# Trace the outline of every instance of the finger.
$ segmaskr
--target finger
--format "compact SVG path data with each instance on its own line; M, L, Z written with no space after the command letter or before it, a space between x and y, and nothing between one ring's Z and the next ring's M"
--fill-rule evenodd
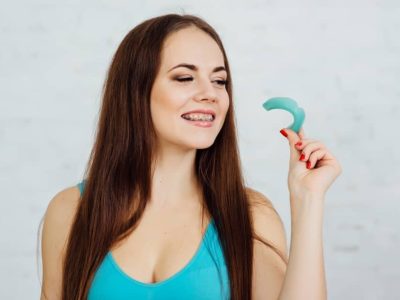
M291 145L293 145L299 141L300 139L299 135L293 130L289 128L283 128L285 129L281 129L286 133L286 137Z
M326 148L321 142L317 141L313 141L308 144L302 149L299 160L304 161L310 160L309 159L311 154L315 151Z
M327 149L323 148L324 149L315 150L317 151L312 152L307 162L307 165L306 165L308 169L311 169L315 167L319 160L322 160L327 153Z
M300 138L300 139L304 139L305 137L305 133L303 127L301 127L298 134Z
M289 128L285 128L281 130L281 132L284 131L283 135L284 134L285 135L289 142L290 148L290 154L291 160L298 160L299 158L299 152L296 148L295 143L297 143L300 139L300 138L297 133Z
M307 145L313 142L315 142L317 141L313 139L309 139L305 138L307 139L302 139L295 144L296 149L301 150Z

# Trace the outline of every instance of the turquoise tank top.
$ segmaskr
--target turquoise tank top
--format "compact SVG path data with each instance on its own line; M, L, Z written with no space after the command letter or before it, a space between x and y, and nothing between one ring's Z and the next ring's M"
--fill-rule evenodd
M136 280L127 274L122 270L114 259L110 251L108 252L96 271L88 293L88 300L130 300L134 299L161 300L183 299L198 300L213 300L230 299L229 281L226 264L217 231L212 218L206 229L201 243L196 252L189 262L179 271L170 277L162 281L155 283L146 283ZM86 179L77 184L82 196Z

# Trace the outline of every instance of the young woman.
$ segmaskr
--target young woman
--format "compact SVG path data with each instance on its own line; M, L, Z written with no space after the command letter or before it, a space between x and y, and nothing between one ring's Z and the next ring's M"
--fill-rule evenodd
M289 257L287 253L284 227L270 200L257 191L245 186L242 174L237 144L230 69L222 42L212 27L196 16L170 14L146 20L130 31L120 44L113 58L103 90L103 99L95 143L82 181L57 193L49 204L44 219L42 242L43 272L42 299L226 299L326 299L326 292L322 243L322 219L325 192L341 171L339 163L321 142L305 137L303 129L297 134L289 129L281 130L289 141L290 157L288 184L290 195L292 234Z

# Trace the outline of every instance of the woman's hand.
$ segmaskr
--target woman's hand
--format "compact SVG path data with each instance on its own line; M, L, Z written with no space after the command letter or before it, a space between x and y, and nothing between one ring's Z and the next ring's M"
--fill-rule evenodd
M341 174L342 169L337 159L333 156L321 141L305 138L303 128L300 129L299 134L289 128L281 129L282 135L286 136L289 142L290 150L290 158L288 180L288 185L290 194L297 197L306 197L311 195L316 196L325 196L326 192L335 179Z

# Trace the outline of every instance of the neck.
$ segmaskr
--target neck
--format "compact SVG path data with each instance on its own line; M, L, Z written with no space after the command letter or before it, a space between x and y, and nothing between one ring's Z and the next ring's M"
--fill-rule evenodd
M179 208L192 206L200 204L200 187L197 180L195 170L195 161L196 149L192 149L185 151L171 148L167 149L164 148L162 152L157 154L157 158L154 163L154 171L152 179L152 183L150 205L157 207L175 207Z

